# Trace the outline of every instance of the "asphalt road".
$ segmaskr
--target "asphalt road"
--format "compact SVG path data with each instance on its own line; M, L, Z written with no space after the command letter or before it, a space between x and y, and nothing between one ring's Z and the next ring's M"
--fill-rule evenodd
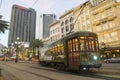
M103 67L101 69L92 71L93 72L86 73L82 73L70 72L60 71L52 68L46 67L44 67L36 63L27 63L29 62L25 63L21 62L22 63L6 62L0 62L0 67L2 70L2 76L3 80L120 80L120 78L119 74L115 73L117 74L113 74L110 72L109 74L109 70L110 71L112 70L114 71L115 69L118 73L120 69L120 64L103 64ZM105 70L107 70L108 72L105 73L104 71L103 73L101 72Z

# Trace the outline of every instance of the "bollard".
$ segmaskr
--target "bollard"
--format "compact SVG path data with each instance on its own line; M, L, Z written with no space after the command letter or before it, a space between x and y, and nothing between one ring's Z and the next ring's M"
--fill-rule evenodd
M0 80L2 80L2 76L1 69L0 67Z

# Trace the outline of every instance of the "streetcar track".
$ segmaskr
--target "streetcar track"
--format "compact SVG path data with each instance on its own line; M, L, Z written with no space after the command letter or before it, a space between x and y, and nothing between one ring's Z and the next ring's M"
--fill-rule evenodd
M120 78L110 77L109 77L102 75L96 74L97 72L91 70L90 72L83 72L79 74L75 72L69 72L69 74L74 75L83 76L87 77L98 78L108 80L120 80ZM64 73L68 73L64 71L59 71L55 70L57 71L54 70L44 69L36 67L34 67L30 66L33 68L39 69L52 71L57 72ZM109 74L107 73L101 73L104 74Z
M25 70L18 68L5 64L3 65L6 65L15 69L29 73L33 74L33 75L37 76L50 80L56 80L56 79L48 77L43 75L37 74L33 72Z
M92 71L88 72L84 72L81 74L79 74L75 72L70 72L68 73L64 71L58 71L46 69L38 68L39 67L34 67L30 66L33 68L39 69L52 71L56 72L65 73L73 75L83 76L87 77L98 78L108 80L120 80L120 78L110 77L102 75L96 74L96 72Z
M117 75L115 74L119 75L120 73L119 72L115 72L109 73L100 69L92 69L88 72L80 72L80 74L78 74L78 72L69 71L71 72L60 70L59 70L49 67L44 66L36 67L31 66L27 65L28 66L32 68L44 70L55 72L63 73L68 74L81 76L79 75L85 75L83 74L87 75L85 74L90 75L92 74L93 75L97 73L104 74ZM43 67L45 68L40 68Z
M13 80L21 80L19 79L15 76L9 72L7 70L3 69L2 74L5 74L1 76L3 77L3 80L8 80L8 78ZM6 76L5 75L7 75L7 79ZM9 76L10 77L8 77L8 76Z
M60 71L54 70L44 69L42 68L29 66L29 67L37 69L47 70L61 73L65 73L75 75L82 76L86 77L97 78L105 80L120 80L120 78L112 77L113 76L108 76L96 74L97 73L96 72L90 73L86 73L88 74L84 73L80 74L71 72ZM28 71L21 69L8 65L9 66L14 68L18 70L24 71L25 72L30 73L37 76L45 78L51 80L57 80L53 78L52 78L42 75L34 73L35 72ZM5 65L7 65L6 63ZM92 73L96 73L94 74Z

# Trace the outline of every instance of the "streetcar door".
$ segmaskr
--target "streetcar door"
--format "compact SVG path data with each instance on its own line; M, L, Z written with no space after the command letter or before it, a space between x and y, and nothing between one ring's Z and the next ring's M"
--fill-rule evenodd
M78 44L78 38L73 38L75 39L71 39L67 41L67 44L68 48L67 46L68 50L67 48L68 54L68 62L69 66L78 66L79 64L79 57L80 59L79 55Z

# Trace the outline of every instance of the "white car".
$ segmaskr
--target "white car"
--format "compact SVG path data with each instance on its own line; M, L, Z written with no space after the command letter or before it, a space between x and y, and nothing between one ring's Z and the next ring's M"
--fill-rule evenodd
M117 62L115 63L119 62L120 64L120 57L115 57L117 58L105 59L104 62L107 63L112 63Z

